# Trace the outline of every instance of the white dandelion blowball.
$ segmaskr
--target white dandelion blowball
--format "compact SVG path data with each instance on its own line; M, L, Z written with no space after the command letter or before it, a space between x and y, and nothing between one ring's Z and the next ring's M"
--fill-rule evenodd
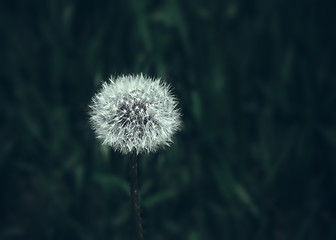
M181 123L180 118L181 114L177 106L177 99L172 95L170 86L159 79L152 79L141 74L142 75L128 75L115 78L111 77L108 82L104 83L101 90L92 99L92 103L90 106L90 120L98 138L103 140L103 144L111 146L112 148L125 154L134 151L138 154L142 152L152 152L156 150L161 146L165 145L169 146L172 141L172 136L180 127Z

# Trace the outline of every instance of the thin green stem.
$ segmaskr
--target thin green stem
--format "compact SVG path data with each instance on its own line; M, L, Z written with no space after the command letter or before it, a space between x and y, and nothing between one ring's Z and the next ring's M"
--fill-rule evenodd
M137 240L143 240L142 220L141 217L139 200L138 193L138 174L137 161L137 157L136 152L132 152L129 163L130 173L130 177L131 195L131 199L134 217L134 221L135 223Z

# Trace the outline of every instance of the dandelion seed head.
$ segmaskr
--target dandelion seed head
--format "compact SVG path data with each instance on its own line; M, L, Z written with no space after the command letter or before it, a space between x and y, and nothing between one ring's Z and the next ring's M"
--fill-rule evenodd
M167 145L168 147L172 141L172 137L175 132L180 129L181 124L180 117L180 111L177 107L177 100L171 93L171 87L160 79L153 79L141 74L139 75L126 75L115 78L111 77L108 82L103 83L101 90L92 98L92 102L90 106L90 120L98 138L102 140L104 144L111 146L112 148L125 154L135 150L137 154L144 152L154 152L161 146Z

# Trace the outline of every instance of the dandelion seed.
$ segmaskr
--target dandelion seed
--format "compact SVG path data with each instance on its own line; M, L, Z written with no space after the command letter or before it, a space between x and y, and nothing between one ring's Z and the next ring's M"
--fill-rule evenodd
M141 75L128 75L115 78L111 77L108 82L103 84L102 89L93 97L92 101L90 115L90 120L96 133L98 138L102 140L104 144L108 145L125 154L135 151L138 154L142 152L155 152L160 146L169 145L172 141L172 136L180 127L181 123L180 118L181 114L177 106L177 102L175 98L171 93L170 86L159 79L154 79Z

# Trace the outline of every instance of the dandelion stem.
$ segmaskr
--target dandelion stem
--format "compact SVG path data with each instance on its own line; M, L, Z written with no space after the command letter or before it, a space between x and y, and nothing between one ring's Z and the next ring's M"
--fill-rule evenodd
M140 211L140 207L138 195L138 180L137 171L138 173L137 164L137 156L135 151L133 151L131 155L129 163L130 173L130 177L131 195L131 199L134 217L134 221L135 223L137 240L143 240L144 238L143 239L142 221Z

